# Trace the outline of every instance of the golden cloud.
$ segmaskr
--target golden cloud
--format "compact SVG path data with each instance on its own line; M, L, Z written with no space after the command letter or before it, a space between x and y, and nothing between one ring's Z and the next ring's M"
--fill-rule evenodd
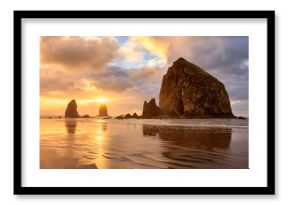
M58 36L56 37L51 36L47 37L41 37L40 48L40 59L41 65L48 64L55 64L60 65L68 69L80 70L81 69L90 69L94 70L98 69L100 70L104 69L108 62L112 60L116 55L119 48L116 42L112 38L106 37L102 38L92 37L84 37L74 36L66 37Z

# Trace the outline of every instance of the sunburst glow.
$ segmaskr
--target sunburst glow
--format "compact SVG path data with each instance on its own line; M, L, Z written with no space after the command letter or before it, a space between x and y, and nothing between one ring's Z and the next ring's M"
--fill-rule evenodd
M103 97L100 97L96 99L97 102L102 103L108 102L108 99L107 99Z

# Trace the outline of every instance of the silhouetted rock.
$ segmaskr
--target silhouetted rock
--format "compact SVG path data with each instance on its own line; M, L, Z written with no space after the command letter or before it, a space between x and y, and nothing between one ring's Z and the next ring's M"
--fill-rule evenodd
M101 104L103 105L100 105L99 112L99 116L108 116L107 108L105 104Z
M114 118L117 119L130 119L135 118L133 119L138 119L141 117L137 115L139 114L135 113L132 115L129 113L125 114L127 115L123 115L123 114L116 117Z
M124 115L120 115L116 117L114 118L116 119L124 119L125 116Z
M134 113L132 116L132 118L134 118L138 119L140 117L136 114L138 113Z
M222 83L201 68L189 62L182 58L180 58L174 62L172 66L168 68L167 74L163 76L159 99L159 106L165 114L177 117L184 117L188 118L201 117L234 117L232 113L231 107L227 91Z
M163 113L161 109L157 106L154 98L152 98L147 104L147 101L144 102L143 107L142 117L145 118L156 118L160 117Z
M132 118L132 117L129 113L125 115L126 120L127 119L130 118Z
M83 118L90 118L90 115L83 115Z
M77 109L77 105L75 100L71 100L68 104L66 109L65 112L65 117L68 118L75 118L79 117L79 115Z

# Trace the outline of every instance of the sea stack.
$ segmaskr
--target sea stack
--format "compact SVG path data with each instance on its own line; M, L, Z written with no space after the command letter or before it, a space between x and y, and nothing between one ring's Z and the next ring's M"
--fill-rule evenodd
M156 105L155 98L152 98L147 104L147 101L144 102L143 107L142 118L148 119L149 118L156 118L160 117L163 113L161 109Z
M65 111L65 117L68 118L78 118L79 116L77 109L77 105L75 100L74 99L69 102Z
M198 66L189 62L183 58L180 58L169 67L167 73L163 77L159 99L159 106L166 115L190 118L207 117L234 117L232 113L229 97L224 84Z
M101 104L99 108L99 116L108 116L107 108L105 104Z

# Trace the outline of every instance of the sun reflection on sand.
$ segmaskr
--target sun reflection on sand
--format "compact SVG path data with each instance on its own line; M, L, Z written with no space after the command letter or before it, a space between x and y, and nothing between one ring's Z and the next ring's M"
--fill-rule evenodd
M148 121L103 119L91 118L84 118L70 119L59 118L55 119L41 119L40 148L40 169L108 169L155 168L155 169L164 168L248 168L248 132L247 121L235 120L226 120L222 119L216 120L188 120L162 121L156 120L147 125ZM199 123L204 124L204 121L215 123L225 123L236 126L220 127L201 127L197 126L189 127L183 125L193 123L197 125ZM166 123L176 124L169 126L165 126ZM182 124L182 126L176 126L177 123Z
M98 167L105 167L106 165L105 161L106 161L104 157L103 157L105 154L106 136L107 124L104 120L97 120L96 128L95 141L96 147L98 147L98 154L96 158L95 165L96 163Z

